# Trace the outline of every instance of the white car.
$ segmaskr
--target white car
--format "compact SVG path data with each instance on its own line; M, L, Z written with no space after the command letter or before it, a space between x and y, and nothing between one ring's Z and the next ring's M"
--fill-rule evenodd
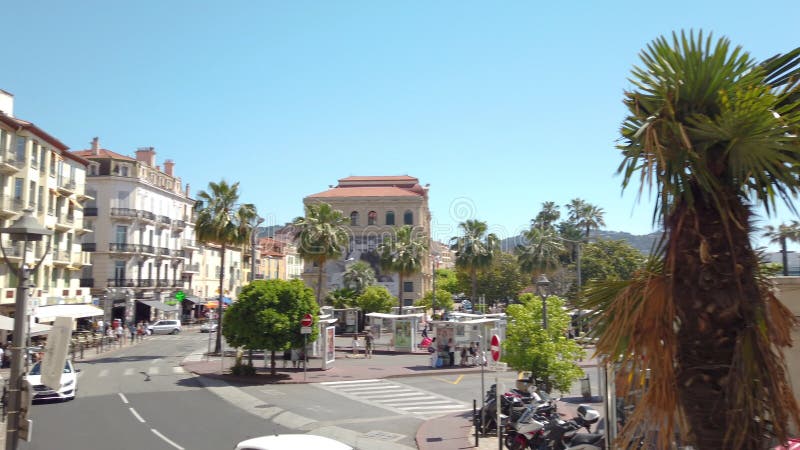
M181 332L181 325L180 321L176 320L160 320L148 326L148 328L152 334L177 334Z
M200 328L200 332L203 333L212 333L217 331L218 325L216 321L209 321L204 323L203 323Z
M59 388L56 389L43 385L41 381L41 362L35 363L26 377L27 382L31 385L33 400L46 400L50 399L69 400L74 399L77 391L77 371L73 366L71 361L67 360L63 369Z
M298 450L303 449L326 450L353 450L353 447L327 437L308 434L282 434L259 437L242 441L236 446L235 450Z

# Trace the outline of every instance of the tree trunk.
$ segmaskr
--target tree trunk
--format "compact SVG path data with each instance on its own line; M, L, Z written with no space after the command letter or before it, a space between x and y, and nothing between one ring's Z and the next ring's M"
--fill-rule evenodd
M477 269L473 267L470 269L471 283L471 300L474 306L478 304L477 295Z
M404 304L403 299L403 285L404 279L403 275L400 271L398 274L398 283L399 281L398 290L399 310L399 314L402 315L403 313Z
M789 276L788 269L788 262L787 245L785 236L780 236L780 243L782 256L783 272L783 276Z
M730 442L724 442L729 429L745 430L752 439L735 448L750 449L761 448L759 430L764 427L751 417L753 407L747 408L743 398L761 404L765 404L763 385L760 391L752 380L742 379L742 350L738 348L757 325L757 316L764 316L765 303L756 284L758 260L749 243L750 212L733 193L722 199L729 209L730 216L721 217L714 203L696 188L694 211L680 203L666 221L666 230L670 237L666 254L666 272L672 275L672 295L680 328L678 335L676 382L680 402L686 415L688 427L697 450L734 448ZM772 355L756 355L756 361L767 361ZM724 232L726 218L730 239ZM734 222L745 225L741 229Z
M224 292L225 257L226 249L225 244L221 244L221 262L220 271L219 292L217 310L217 332L215 346L215 353L221 354L222 347L221 343L223 322L222 320L224 300L223 302ZM224 354L219 356L224 358Z
M271 353L270 374L273 376L277 375L276 374L276 351L272 349Z
M249 365L252 366L253 366L253 351L252 349L248 349L248 357Z
M318 307L320 308L322 307L321 298L322 287L325 261L319 261L318 264L319 269L317 286L317 290L316 294Z

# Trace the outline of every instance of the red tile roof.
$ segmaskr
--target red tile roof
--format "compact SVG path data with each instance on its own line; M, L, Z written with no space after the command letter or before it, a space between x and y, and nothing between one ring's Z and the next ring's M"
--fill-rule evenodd
M62 156L71 159L84 165L88 165L89 161L68 151L69 147L31 122L12 117L0 111L0 122L6 123L10 127L26 130L35 135L59 150Z
M310 195L306 198L334 198L357 197L410 197L421 196L422 194L406 189L390 186L360 186L356 187L337 187L318 193Z
M95 154L95 150L89 149L87 150L81 150L72 152L72 154L80 156L84 158L90 159L99 158L107 158L120 159L132 161L136 161L135 159L106 149L99 149L98 152L100 154Z
M353 182L366 181L373 182L378 181L395 182L418 183L418 179L417 178L405 175L399 176L352 176L344 178L338 180L340 183L345 182Z

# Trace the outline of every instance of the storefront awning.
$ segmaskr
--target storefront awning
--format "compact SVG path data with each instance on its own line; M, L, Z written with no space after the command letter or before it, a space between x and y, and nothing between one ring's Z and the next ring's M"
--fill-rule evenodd
M30 331L31 335L36 335L45 334L49 332L52 326L36 323L32 323ZM14 327L14 319L9 317L0 315L0 330L13 331Z
M65 304L61 305L40 306L36 312L35 317L39 319L40 322L53 322L56 317L70 317L74 319L78 318L100 316L104 314L103 310L92 305L88 304Z
M178 311L180 308L176 306L171 306L159 301L153 300L136 300L139 302L151 307L151 308L155 308L165 312L169 312Z
M187 302L191 302L195 304L202 304L203 302L203 300L195 296L186 296L183 301Z

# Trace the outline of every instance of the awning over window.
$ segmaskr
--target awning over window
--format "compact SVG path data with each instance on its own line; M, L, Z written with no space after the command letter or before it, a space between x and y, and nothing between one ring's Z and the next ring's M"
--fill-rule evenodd
M176 306L171 306L159 301L153 300L136 300L139 302L151 307L151 308L155 308L165 312L169 312L178 311L180 308Z
M43 306L39 307L35 315L35 317L39 319L40 322L53 322L56 317L70 317L74 319L78 318L100 316L104 314L103 310L92 305L88 304L66 304L60 305Z
M36 335L45 334L49 332L52 326L36 323L32 323L30 331L31 335ZM0 330L13 331L14 327L14 319L9 317L0 315Z

